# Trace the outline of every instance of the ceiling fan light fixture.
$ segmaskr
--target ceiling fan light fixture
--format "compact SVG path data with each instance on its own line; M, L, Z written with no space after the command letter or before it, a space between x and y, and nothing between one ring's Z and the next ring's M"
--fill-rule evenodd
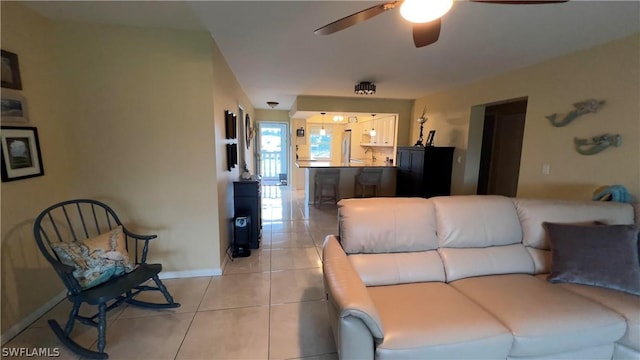
M453 4L453 0L431 0L427 1L423 0L404 0L400 7L400 12L403 18L412 23L426 23L438 19L447 13L451 8Z
M357 84L356 83L354 93L360 95L372 95L376 93L376 86L374 83L370 82L361 82Z

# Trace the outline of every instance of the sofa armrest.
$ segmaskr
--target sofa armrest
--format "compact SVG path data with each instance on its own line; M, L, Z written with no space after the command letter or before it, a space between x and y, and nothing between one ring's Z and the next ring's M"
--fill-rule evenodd
M335 236L328 236L324 242L322 263L325 286L329 303L330 316L337 317L337 319L330 319L338 347L342 350L358 348L371 353L371 358L373 357L374 341L384 338L384 332L380 318L367 289L347 257ZM358 357L362 356L350 356L341 351L341 356L345 358ZM363 326L354 326L354 322L363 324ZM358 339L359 344L353 344L354 339ZM362 329L367 330L368 334L362 334Z

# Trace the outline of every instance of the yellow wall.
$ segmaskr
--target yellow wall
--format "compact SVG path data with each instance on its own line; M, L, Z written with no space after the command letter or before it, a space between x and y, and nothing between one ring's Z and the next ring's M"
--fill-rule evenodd
M220 269L217 241L217 204L214 136L210 36L204 32L197 32L60 22L55 24L57 64L64 75L65 98L61 99L69 124L67 140L74 146L70 158L75 167L73 175L74 194L103 199L113 206L126 221L135 225L140 232L158 234L149 255L152 262L162 262L166 271L209 269Z
M218 197L218 211L217 215L219 223L219 251L220 261L223 262L229 244L231 232L231 226L230 222L234 215L233 204L233 181L238 180L242 164L242 155L244 154L251 174L255 173L252 154L254 141L249 150L244 149L244 119L238 119L238 138L233 140L225 139L225 109L238 114L238 106L242 106L246 114L248 113L254 125L256 120L253 107L244 93L215 42L210 39L210 44L213 60L213 100L215 111L213 117L215 121L215 147L211 147L215 152L215 165L211 163L217 174L217 182L211 182L208 186L212 188L217 183ZM230 171L227 171L226 144L238 143L238 165Z
M260 121L283 122L289 123L290 118L289 117L289 111L285 110L258 109L256 109L255 112L256 120Z
M51 204L68 198L72 191L72 163L69 158L72 148L66 140L66 121L56 95L65 90L60 87L61 79L53 62L52 51L54 47L51 22L14 2L1 2L1 35L2 49L18 54L23 90L17 92L25 98L30 122L19 126L37 126L45 176L9 182L0 183L1 202L1 329L3 333L54 296L62 291L63 287L51 267L40 254L33 237L33 221L40 211ZM3 125L8 125L3 118Z
M416 100L413 117L417 118L426 105L428 120L424 130L436 129L436 146L456 146L455 158L460 157L461 163L454 162L452 190L454 194L475 193L477 167L472 164L478 153L478 138L468 133L481 133L475 118L470 124L471 117L482 117L483 105L510 99L528 97L528 104L518 190L518 197L557 198L590 200L594 189L602 185L621 184L627 187L637 200L640 196L640 103L638 99L640 92L640 35L636 34L622 39L492 78L476 82L454 89L435 93ZM624 141L621 147L608 149L596 156L582 156L574 150L573 137L590 138L605 133L620 133ZM565 113L573 109L572 104L591 98L600 99L607 102L599 112L582 116L566 127L554 128L544 116L556 113ZM550 175L543 175L541 169L544 163L550 164ZM417 138L418 126L413 124L411 138Z
M46 176L2 184L2 333L16 325L60 293L62 286L36 249L31 230L33 219L45 207L55 202L74 197L89 197L103 200L112 205L127 225L137 232L159 234L150 249L149 260L163 263L166 274L170 272L177 276L220 272L228 243L229 219L232 215L231 181L238 179L237 167L233 172L225 172L224 109L236 111L241 104L252 117L253 109L209 34L204 32L129 27L50 21L16 2L2 2L2 47L19 55L24 92L31 120L29 125L38 127Z

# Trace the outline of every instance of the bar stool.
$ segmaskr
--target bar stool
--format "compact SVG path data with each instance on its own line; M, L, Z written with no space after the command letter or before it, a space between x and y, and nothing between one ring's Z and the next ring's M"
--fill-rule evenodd
M319 207L323 201L331 201L337 204L339 197L339 187L340 169L330 169L326 170L317 170L314 180L314 202L316 207Z
M366 197L366 190L367 186L372 186L372 192L371 196L375 197L377 194L377 188L380 186L382 173L383 169L379 168L363 168L361 172L355 177L354 192L354 197L360 196L361 197ZM359 191L360 188L361 192L358 196Z

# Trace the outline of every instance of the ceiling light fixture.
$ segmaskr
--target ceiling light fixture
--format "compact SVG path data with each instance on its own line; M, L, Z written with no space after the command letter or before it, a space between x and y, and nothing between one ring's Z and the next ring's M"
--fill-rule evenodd
M326 134L326 130L324 128L324 117L326 113L325 112L321 112L322 118L322 126L320 132L319 132L321 136L325 136Z
M372 129L370 131L370 135L371 137L375 137L377 133L375 129L375 118L376 114L372 114Z
M454 0L423 1L425 0L404 0L400 7L400 13L404 19L413 23L425 23L433 21L443 16L451 9Z
M360 95L372 95L376 93L376 86L374 83L370 82L361 82L357 84L356 83L354 93Z
M272 101L268 101L266 102L269 107L273 109L274 108L279 105L279 102Z
M336 115L333 117L333 121L336 122L340 122L344 120L344 117L341 115Z

